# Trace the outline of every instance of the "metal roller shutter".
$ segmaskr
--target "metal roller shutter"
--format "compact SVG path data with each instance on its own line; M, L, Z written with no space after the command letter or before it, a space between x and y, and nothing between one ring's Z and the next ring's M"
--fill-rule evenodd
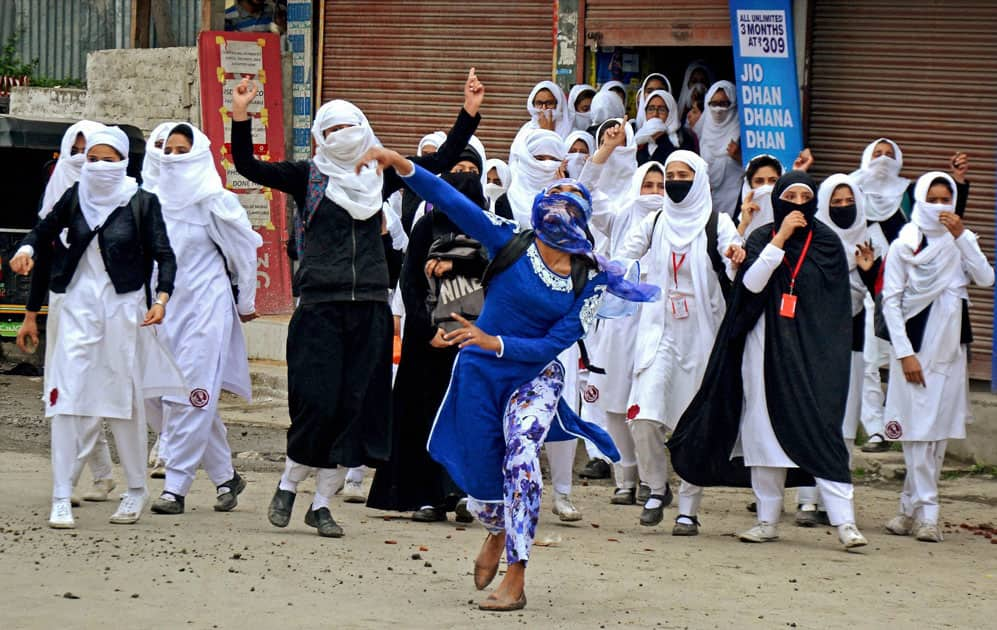
M585 4L585 31L587 35L602 34L595 40L602 46L731 46L731 39L729 9L727 0L674 0L667 2L660 0L588 0Z
M899 12L897 3L889 0L816 0L812 28L810 80L809 142L816 156L815 172L819 177L835 172L849 172L858 167L863 147L875 137L886 136L896 141L904 151L904 176L913 179L928 170L948 170L949 157L959 149L971 155L971 192L966 216L969 227L981 236L981 247L992 261L994 256L995 168L997 161L997 85L992 78L997 65L997 11L990 0L907 0ZM975 338L971 377L990 380L993 336L993 290L972 289L971 316Z
M323 101L335 98L350 100L364 111L382 143L403 153L414 153L420 137L432 131L449 129L463 100L462 87L469 68L474 66L487 91L478 135L490 156L506 158L515 133L527 119L526 100L533 85L552 76L555 14L554 4L548 0L522 0L498 3L445 0L417 1L381 0L377 2L328 0L324 6L324 24L321 93Z

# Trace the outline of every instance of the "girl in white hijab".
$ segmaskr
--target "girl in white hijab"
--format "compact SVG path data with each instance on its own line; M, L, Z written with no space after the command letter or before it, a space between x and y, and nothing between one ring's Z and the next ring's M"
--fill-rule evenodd
M568 98L568 105L574 127L574 129L583 131L588 129L593 124L591 110L592 101L597 91L593 86L586 84L577 84L571 88Z
M586 187L602 190L608 196L615 199L624 196L629 189L637 166L636 154L637 148L632 127L625 118L614 118L602 123L596 133L596 144L601 148L609 136L614 136L614 147L608 158L598 162L591 160L586 162L579 179ZM609 133L620 126L624 128L624 134ZM597 250L601 251L601 239L597 235ZM615 146L615 142L619 142L621 146Z
M342 207L356 220L366 220L381 210L382 194L383 177L373 169L363 169L360 173L356 172L355 163L367 150L380 144L363 112L351 103L344 100L333 100L323 105L316 114L312 127L312 135L316 144L313 160L319 171L328 178L325 197ZM327 129L334 130L325 135Z
M59 156L46 186L41 206L38 213L39 220L46 217L51 211L55 204L67 190L79 181L83 166L86 160L84 152L86 137L105 127L100 123L82 119L68 128L61 141ZM83 146L77 148L77 141L81 136L83 140Z
M728 215L713 210L707 165L704 160L691 151L679 150L672 153L665 164L665 194L661 211L650 214L631 230L618 256L629 259L644 259L647 281L668 290L668 299L640 312L639 333L634 360L634 379L627 411L627 417L635 445L639 477L651 487L651 497L645 505L639 522L646 526L656 525L662 521L668 479L667 458L663 444L697 391L704 374L716 334L726 310L722 287L713 261L716 254L723 258L725 276L732 280L744 255L741 238ZM697 513L702 494L702 488L683 482L679 492L679 514L673 535L696 535L698 531ZM716 221L717 243L709 243L707 226L710 221ZM716 247L715 255L707 250Z
M994 283L994 270L980 248L977 236L965 227L956 212L956 183L949 175L934 170L918 179L914 192L915 204L911 219L891 245L886 260L882 293L883 313L894 351L887 396L885 437L902 442L907 471L898 514L885 525L889 533L915 536L919 541L940 542L938 489L937 484L948 439L965 439L965 425L972 420L968 391L967 356L971 333L966 326L969 282L985 288Z
M118 126L94 130L87 138L85 162L75 196L64 196L29 234L11 263L12 270L23 275L31 271L35 247L51 241L64 227L69 229L67 250L61 254L64 264L52 277L50 325L55 332L45 369L46 416L51 418L53 479L53 500L49 523L52 528L75 528L70 502L70 493L106 422L111 428L128 487L110 522L128 524L138 521L147 501L145 474L146 430L143 401L182 389L183 377L149 325L161 323L173 284L175 263L156 198L139 189L135 180L127 176L129 140ZM147 252L158 264L157 300L147 311L142 283L146 269L140 250Z
M442 131L436 131L424 136L420 141L417 148L417 156L420 156L437 151L442 144L446 141L446 134ZM433 151L427 151L430 147Z
M626 109L624 101L621 97L606 84L599 90L593 98L591 106L591 117L593 125L601 125L608 120L618 118L623 118L626 113Z
M255 318L257 251L263 240L254 230L235 193L226 190L216 169L208 136L187 123L168 131L161 161L159 196L166 225L178 261L176 303L169 321L162 328L162 338L174 355L189 389L183 396L163 397L163 431L169 447L164 492L152 505L153 513L183 514L186 498L198 468L203 467L217 490L216 511L229 511L236 506L238 494L245 488L245 481L234 471L225 428L216 407L223 389L250 401L251 395L247 352L240 322Z
M689 63L684 74L678 99L678 103L683 119L685 114L692 106L694 92L699 91L701 94L706 92L709 86L713 84L713 74L711 70L704 60L696 60Z
M563 176L562 166L566 153L563 140L556 132L540 129L533 129L526 132L522 142L518 146L514 146L509 165L511 179L507 193L502 197L497 205L501 204L503 198L510 209L515 221L523 228L531 228L531 216L534 197L555 181Z
M663 91L671 95L671 86L670 82L665 75L658 73L651 73L643 81L641 87L636 96L638 107L635 119L638 130L646 121L645 109L647 100L652 92L659 91Z
M663 90L655 90L647 95L642 104L642 109L646 116L645 121L639 126L635 135L635 141L638 146L637 161L641 164L649 160L664 162L673 150L683 149L695 152L697 148L694 136L690 132L682 128L677 104L671 94Z
M484 167L481 178L484 193L486 198L489 202L489 208L491 212L495 213L495 206L496 202L501 196L507 192L510 181L510 171L509 167L502 159L492 158L486 161Z
M567 155L565 163L566 169L566 175L571 178L578 178L586 162L595 151L595 141L587 131L577 130L569 134L565 139L564 144Z
M169 132L182 122L178 121L167 121L156 126L150 134L147 140L145 153L143 159L141 175L141 185L143 189L155 194L157 190L163 153L163 146Z
M705 96L706 109L702 117L703 125L699 140L700 154L708 164L714 207L721 212L733 214L736 209L743 171L740 161L740 130L736 100L736 87L728 81L719 81L712 86Z

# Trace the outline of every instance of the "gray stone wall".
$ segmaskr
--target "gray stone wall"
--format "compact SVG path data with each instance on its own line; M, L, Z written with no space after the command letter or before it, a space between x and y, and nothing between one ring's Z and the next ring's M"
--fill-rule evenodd
M76 121L83 118L86 105L87 91L82 89L27 87L16 87L11 90L10 103L10 116L41 120Z

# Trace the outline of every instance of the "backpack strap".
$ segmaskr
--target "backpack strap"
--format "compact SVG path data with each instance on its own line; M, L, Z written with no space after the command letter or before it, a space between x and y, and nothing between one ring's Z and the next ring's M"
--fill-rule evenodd
M302 259L305 243L305 232L320 204L328 183L328 177L319 170L314 160L310 160L308 182L306 190L306 199L305 208L299 208L294 217L295 231L295 242L298 260Z
M515 235L499 250L483 272L481 283L486 292L491 280L497 275L514 264L519 258L523 256L535 238L534 230L523 230Z

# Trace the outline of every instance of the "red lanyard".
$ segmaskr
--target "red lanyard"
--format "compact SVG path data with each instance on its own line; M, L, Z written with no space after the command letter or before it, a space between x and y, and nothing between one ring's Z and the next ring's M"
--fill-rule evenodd
M791 269L790 289L789 294L793 295L796 279L801 269L804 260L808 252L812 239L813 231L810 231L795 267ZM783 261L787 266L788 269L790 266L785 257L784 257Z
M674 282L677 289L678 285L678 273L684 263L686 257L686 253L682 253L681 258L676 259L676 256L674 252L671 253L672 261Z

